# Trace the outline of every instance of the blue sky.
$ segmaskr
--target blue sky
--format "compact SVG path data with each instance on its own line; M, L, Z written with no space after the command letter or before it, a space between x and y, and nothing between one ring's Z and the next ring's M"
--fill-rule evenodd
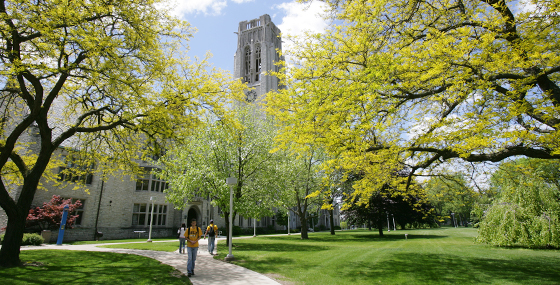
M254 19L264 14L269 14L274 22L281 30L283 34L297 35L306 30L321 32L326 28L326 24L318 15L323 9L319 2L314 2L310 5L303 5L293 1L283 0L171 0L172 14L188 22L198 30L189 43L190 49L188 53L189 57L197 56L202 58L208 50L213 54L211 62L216 67L233 72L233 56L236 50L237 35L233 32L237 32L238 22ZM289 43L285 42L284 49L289 48Z

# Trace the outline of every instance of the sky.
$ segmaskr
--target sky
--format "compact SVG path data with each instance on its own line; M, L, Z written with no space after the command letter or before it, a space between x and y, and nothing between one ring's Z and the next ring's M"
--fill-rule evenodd
M212 54L210 61L214 66L228 71L233 74L233 59L237 46L237 35L233 32L237 32L239 22L254 19L264 14L270 15L273 22L279 27L283 34L297 35L306 30L317 32L324 32L328 24L319 16L323 9L322 4L317 1L304 5L295 1L281 0L171 0L172 14L188 22L198 30L191 39L189 43L190 51L186 54L192 58L196 57L203 58L209 50ZM284 41L283 50L290 49L288 42Z

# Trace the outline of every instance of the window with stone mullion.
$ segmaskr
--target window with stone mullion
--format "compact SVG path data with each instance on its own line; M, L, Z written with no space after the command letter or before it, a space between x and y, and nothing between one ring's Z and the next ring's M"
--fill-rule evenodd
M255 49L255 71L256 69L255 76L255 81L260 81L261 64L261 46L259 45L257 45Z

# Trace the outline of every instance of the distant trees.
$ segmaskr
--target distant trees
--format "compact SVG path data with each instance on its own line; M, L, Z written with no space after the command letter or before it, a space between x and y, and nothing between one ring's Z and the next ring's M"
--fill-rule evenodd
M451 174L434 177L422 186L425 188L428 202L434 207L434 213L438 223L451 218L451 213L454 213L456 222L464 225L470 221L470 217L474 206L480 195L467 185L467 182L461 174Z
M414 183L412 187L406 188L403 181L395 187L388 183L379 188L371 188L366 195L361 191L353 191L353 185L361 182L362 176L358 174L350 174L345 185L344 214L350 224L367 224L369 228L377 228L380 236L383 236L383 227L394 221L404 229L407 224L433 224L433 217L431 216L433 212L432 206L427 202L424 191L418 184ZM406 171L394 172L392 176L396 179L406 176Z
M491 181L491 186L496 193L496 198L486 210L480 223L478 241L499 246L553 247L560 248L560 161L554 160L524 159L526 158L503 163L498 171L493 174Z

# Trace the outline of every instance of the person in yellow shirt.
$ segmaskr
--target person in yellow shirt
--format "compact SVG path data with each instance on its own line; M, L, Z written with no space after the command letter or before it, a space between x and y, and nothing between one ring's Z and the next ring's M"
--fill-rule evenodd
M194 272L195 263L199 244L198 242L202 236L202 232L200 228L196 224L196 219L192 219L191 224L186 233L185 231L185 236L187 240L187 245L188 261L187 265L188 277L195 275Z
M208 226L204 235L204 238L206 238L207 233L208 235L208 250L211 256L212 255L213 255L214 246L216 237L218 232L218 228L217 226L213 224L213 220L210 220L210 225Z

